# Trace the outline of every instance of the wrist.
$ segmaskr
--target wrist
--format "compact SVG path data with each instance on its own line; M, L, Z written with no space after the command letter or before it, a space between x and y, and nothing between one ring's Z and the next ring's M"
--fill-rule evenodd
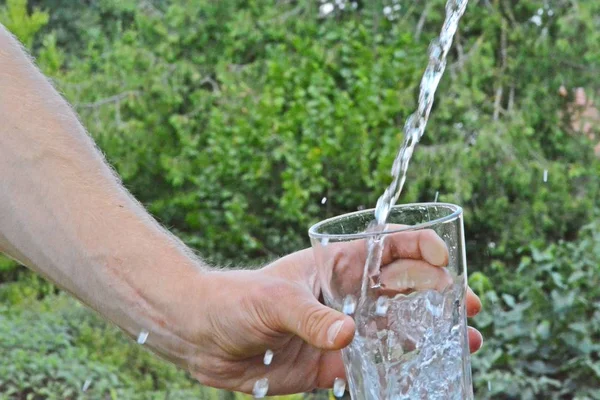
M195 347L192 343L198 324L204 316L199 310L203 304L206 294L205 276L207 272L195 258L176 240L156 226L144 226L143 229L124 228L123 231L132 236L128 240L120 243L120 248L102 257L100 276L106 279L104 286L108 289L97 309L135 339L142 332L148 332L147 344L152 350L172 362L187 367L187 357L195 353Z

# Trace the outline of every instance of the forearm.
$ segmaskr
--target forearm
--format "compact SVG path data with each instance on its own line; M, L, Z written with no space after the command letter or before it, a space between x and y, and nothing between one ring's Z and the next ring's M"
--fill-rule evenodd
M127 192L116 178L71 109L30 62L17 44L0 24L0 249L53 281L134 335L142 329L167 336L177 304L187 300L176 296L198 279L199 267L197 262L178 241L165 232Z

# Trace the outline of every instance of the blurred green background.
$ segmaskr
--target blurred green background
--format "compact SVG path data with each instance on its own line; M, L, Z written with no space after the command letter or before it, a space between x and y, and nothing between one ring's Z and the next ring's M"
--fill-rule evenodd
M31 50L41 68L68 99L127 186L155 217L215 264L254 265L308 245L306 228L319 219L373 205L388 181L392 160L401 142L403 121L413 110L429 41L439 32L444 14L443 0L329 1L307 0L0 0L0 20ZM485 311L473 321L486 337L484 348L472 358L476 399L600 399L600 226L597 221L600 189L600 2L590 0L471 0L458 32L426 134L415 153L401 202L440 200L464 205L471 286L482 296ZM0 257L0 399L234 399L242 396L200 387L180 371L155 358L47 282L8 260ZM328 398L328 393L314 393L291 398ZM81 389L87 379L91 384L84 394Z

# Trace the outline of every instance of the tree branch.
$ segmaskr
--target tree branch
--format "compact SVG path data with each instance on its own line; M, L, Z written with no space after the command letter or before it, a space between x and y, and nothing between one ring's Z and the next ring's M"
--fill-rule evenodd
M420 17L416 26L415 33L414 38L415 36L415 42L419 40L427 18L427 16L430 10L431 6L431 2L427 2L427 3Z
M499 117L502 110L502 101L503 93L504 89L502 83L507 64L507 25L506 20L502 19L501 32L500 45L501 43L500 53L501 63L498 80L498 86L496 92L494 104L494 108L493 119L497 121Z
M456 70L462 69L466 63L474 54L476 52L483 42L484 36L482 35L477 38L477 39L473 45L465 55L461 44L460 48L463 53L461 57L460 53L456 62L450 65L449 69L450 68L452 72L456 72ZM458 45L457 49L458 51ZM458 40L457 43L458 44Z
M136 96L140 94L140 92L136 90L132 91L128 91L115 95L102 99L92 103L87 103L77 104L75 108L82 108L86 109L88 108L95 109L107 104L113 103L117 103L126 98L132 96Z
M209 84L212 88L213 92L218 93L220 92L220 88L218 83L209 76L207 76L200 81L200 85L207 84Z

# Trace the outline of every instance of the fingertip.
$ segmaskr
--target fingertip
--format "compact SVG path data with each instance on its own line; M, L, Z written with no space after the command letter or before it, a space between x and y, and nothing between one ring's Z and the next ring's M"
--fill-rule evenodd
M448 265L449 255L447 245L441 237L434 231L430 229L421 231L421 236L419 241L419 245L422 258L429 263L435 266L442 267Z
M466 301L467 307L467 317L473 317L481 311L482 307L482 303L479 297L474 293L469 286L467 289L467 297Z
M474 353L478 351L482 347L483 341L483 337L481 333L476 329L472 327L468 327L468 332L469 348L471 353Z
M353 339L355 332L355 322L351 317L345 316L344 318L333 323L330 327L328 331L328 349L333 350L338 350L343 348L350 344Z

